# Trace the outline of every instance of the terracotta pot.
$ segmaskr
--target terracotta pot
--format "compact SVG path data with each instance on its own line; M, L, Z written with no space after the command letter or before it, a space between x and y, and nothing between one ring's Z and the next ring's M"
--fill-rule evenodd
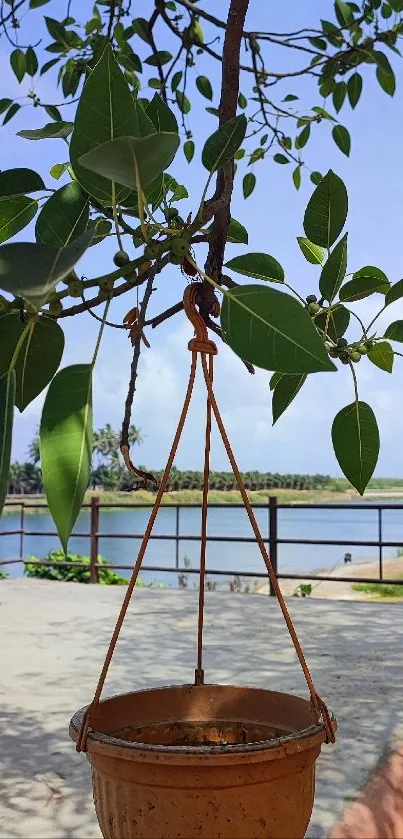
M92 767L94 801L102 834L107 839L188 839L195 836L210 839L237 837L247 839L303 839L309 822L314 799L315 763L325 738L323 724L317 724L309 702L292 695L242 687L206 685L196 687L185 685L128 693L104 700L100 703L87 740L87 755ZM70 736L77 741L85 707L75 714L70 725Z

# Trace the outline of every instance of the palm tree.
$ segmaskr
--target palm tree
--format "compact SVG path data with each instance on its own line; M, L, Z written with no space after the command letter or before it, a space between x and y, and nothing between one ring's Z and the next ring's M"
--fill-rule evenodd
M34 437L28 447L28 455L30 462L36 465L40 462L40 448L39 435L39 431L37 430Z

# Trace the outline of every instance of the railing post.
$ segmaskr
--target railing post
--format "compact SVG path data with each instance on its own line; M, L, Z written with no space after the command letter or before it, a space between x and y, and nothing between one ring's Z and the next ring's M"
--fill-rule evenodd
M25 506L24 502L21 502L20 517L20 535L19 556L22 561L24 553L24 528L25 524L24 520Z
M179 524L180 508L178 504L176 507L176 518L175 541L175 567L179 569Z
M277 498L270 495L269 502L269 554L272 566L277 577L277 509ZM269 592L270 596L275 596L275 592L270 581L269 582Z
M383 579L383 557L382 534L382 509L380 506L378 509L378 530L379 552L379 578L381 582Z
M98 537L99 527L99 497L94 495L91 499L91 523L90 530L91 534L90 563L90 575L91 583L98 583L99 579L98 568L95 566L98 561L99 535Z

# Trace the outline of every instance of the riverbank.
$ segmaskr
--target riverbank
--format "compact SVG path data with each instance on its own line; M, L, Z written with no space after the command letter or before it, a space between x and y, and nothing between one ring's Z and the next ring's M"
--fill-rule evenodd
M300 584L313 586L309 598L339 600L370 601L383 602L398 600L402 601L402 598L387 598L354 589L354 580L358 578L371 578L375 584L379 579L379 560L362 558L355 563L346 565L342 563L330 570L326 569L319 569L313 573L313 577L302 580L280 580L280 587L284 596L291 596ZM383 580L398 579L403 578L403 556L383 559ZM322 575L331 577L346 577L352 580L345 582L335 581L331 582L323 581L315 581L315 575ZM256 587L255 594L268 594L268 584Z
M316 490L299 490L285 489L248 491L249 500L253 504L268 504L269 496L276 496L278 504L351 503L403 500L403 487L380 489L369 489L363 498L352 488L341 490L332 489ZM122 508L134 504L142 505L147 504L153 504L155 500L155 494L147 491L141 490L136 492L88 491L85 496L84 503L89 504L94 496L98 497L101 504L112 503ZM3 515L13 513L23 501L27 514L42 510L37 506L46 503L45 495L30 495L11 495L7 497ZM164 493L163 504L181 505L202 503L202 491L196 490L182 490ZM222 505L241 504L242 500L239 491L224 491L212 490L209 494L209 503Z

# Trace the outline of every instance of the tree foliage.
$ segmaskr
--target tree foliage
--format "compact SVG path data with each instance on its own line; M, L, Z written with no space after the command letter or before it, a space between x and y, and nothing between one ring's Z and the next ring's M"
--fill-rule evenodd
M340 120L345 107L357 108L368 76L374 74L383 92L393 97L396 86L394 66L403 29L403 1L364 0L361 4L336 0L331 20L320 19L314 26L287 33L249 31L244 23L251 0L227 0L222 19L192 0L158 0L142 3L142 17L133 17L130 0L96 0L89 18L77 16L71 3L61 20L53 0L23 0L2 4L0 31L10 46L10 66L26 97L0 100L4 125L20 115L22 103L34 106L38 126L17 131L27 144L27 164L30 142L43 142L45 150L58 140L60 158L45 177L25 166L0 173L0 289L0 386L8 401L1 406L2 447L0 485L5 486L9 468L13 414L10 392L19 411L47 386L40 444L44 485L65 548L89 479L92 438L92 379L104 326L128 330L134 351L120 440L109 433L107 453L117 462L118 447L129 450L131 415L140 350L149 343L145 333L182 309L181 294L174 290L172 305L158 316L147 320L149 298L158 292L158 277L169 264L199 284L199 308L208 326L231 347L251 371L252 364L272 372L273 418L276 422L313 372L333 372L347 364L352 372L352 398L334 420L332 436L336 457L352 484L362 493L378 461L379 435L373 410L359 399L355 364L363 359L390 373L396 353L391 342L403 341L402 321L391 322L384 336L376 334L376 319L343 337L351 325L348 304L376 294L382 311L402 296L401 282L392 285L381 269L371 266L350 266L346 225L348 210L347 188L335 172L310 171L314 188L297 238L303 255L317 273L312 294L304 301L274 255L243 251L224 266L226 241L248 245L247 224L231 217L231 197L235 178L241 181L245 200L251 200L262 163L269 160L291 174L296 190L311 169L310 140L317 130L327 129L341 154L348 156L354 139ZM64 344L60 332L64 319L89 315L101 321L99 337L90 363L59 370ZM99 277L80 277L77 262L107 237L116 238L114 263ZM189 196L185 178L187 162L207 173L201 195L191 195L192 210L186 219L181 216L180 202ZM44 102L35 91L35 80L46 74L55 82L55 100ZM113 299L127 293L131 307L122 325L113 323ZM209 137L198 129L197 112L204 107L215 125ZM300 105L299 82L310 85L312 108ZM20 232L35 219L35 242L20 242ZM183 160L184 183L179 183L169 171L173 161ZM273 57L280 51L294 60L275 68ZM39 44L30 42L31 23L42 30ZM215 88L213 64L221 71L220 91ZM199 246L207 246L207 257L202 268ZM221 320L216 322L217 299L222 297ZM38 340L45 332L52 340ZM284 97L284 82L291 86Z

